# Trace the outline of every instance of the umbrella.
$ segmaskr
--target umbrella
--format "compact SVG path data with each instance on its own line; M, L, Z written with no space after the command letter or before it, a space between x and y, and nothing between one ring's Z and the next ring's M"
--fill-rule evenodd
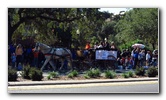
M137 44L133 44L132 47L136 47L141 48L141 49L145 47L145 45L136 43Z

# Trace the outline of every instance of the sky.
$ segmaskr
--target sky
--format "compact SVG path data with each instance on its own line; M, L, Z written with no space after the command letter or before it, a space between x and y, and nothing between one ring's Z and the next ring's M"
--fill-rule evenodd
M99 12L100 11L108 11L110 13L119 14L120 11L126 11L132 8L100 8Z

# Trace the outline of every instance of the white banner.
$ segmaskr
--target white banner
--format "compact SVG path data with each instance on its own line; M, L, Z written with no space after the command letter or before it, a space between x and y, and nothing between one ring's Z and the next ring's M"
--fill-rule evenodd
M113 51L101 50L96 50L96 60L115 60L117 57L117 51Z

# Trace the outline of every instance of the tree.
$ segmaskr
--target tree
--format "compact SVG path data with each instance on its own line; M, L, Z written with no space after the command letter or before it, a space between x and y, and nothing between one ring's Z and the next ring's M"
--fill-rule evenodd
M152 49L155 49L155 45L158 45L158 9L156 8L133 8L135 9L128 11L130 12L125 13L125 16L120 20L119 21L116 25L116 30L118 34L117 33L116 38L118 38L122 41L128 42L136 40L136 39L143 40L143 41L146 45L150 44L152 45Z
M44 25L50 21L54 21L59 23L64 22L72 22L72 21L80 19L82 16L79 9L74 8L76 9L54 8L9 8L8 11L8 43L10 44L12 42L11 39L13 35L16 31L21 25L33 25L33 27L37 28L37 30L45 30L47 27L43 29L40 27L43 25ZM20 31L19 29L18 31Z
M78 39L78 36L76 36L76 30L79 29L83 36L83 41L91 37L88 36L90 36L99 30L100 25L99 23L101 22L100 19L101 18L100 13L98 10L98 8L9 8L8 11L8 33L9 37L8 39L8 43L9 45L12 41L12 37L16 38L21 35L24 36L26 32L26 34L37 35L36 38L36 39L44 42L44 41L48 43L52 42L54 43L63 39L65 42L66 38L65 35L69 37L71 41L71 36ZM50 37L52 34L52 29L55 29L53 33L54 33L54 38L50 38ZM61 32L57 30L56 29L62 30L61 31ZM36 32L38 34L33 34ZM56 34L57 32L58 34L58 35Z

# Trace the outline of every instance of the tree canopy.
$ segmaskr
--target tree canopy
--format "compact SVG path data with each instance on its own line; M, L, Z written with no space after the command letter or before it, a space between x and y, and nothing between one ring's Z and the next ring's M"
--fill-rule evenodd
M105 12L100 12L98 8L8 8L8 44L14 43L18 40L23 40L28 37L32 37L36 41L42 42L52 46L56 46L58 45L66 47L73 47L78 46L83 47L88 40L93 44L96 42L103 41L107 37L108 42L113 41L120 47L128 48L127 44L131 44L136 40L142 41L145 45L150 46L150 44L154 50L158 45L158 8L134 8L126 12L122 11L115 15L113 13Z

